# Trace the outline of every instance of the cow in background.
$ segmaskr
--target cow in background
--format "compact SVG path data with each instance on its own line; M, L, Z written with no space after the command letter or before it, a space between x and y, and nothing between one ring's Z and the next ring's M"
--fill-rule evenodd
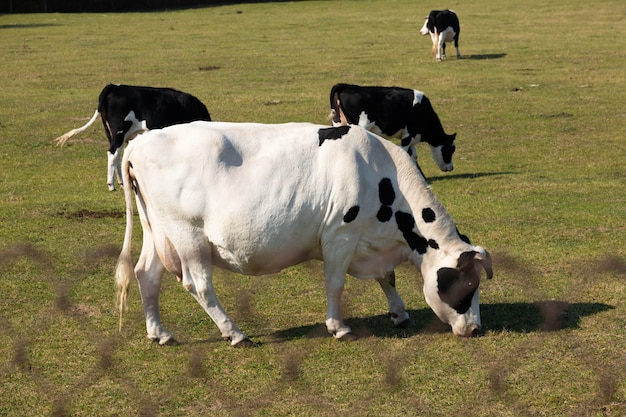
M108 84L99 95L98 106L92 118L83 126L73 130L55 139L57 145L62 145L71 137L88 129L100 115L104 126L105 133L109 141L107 184L110 191L115 191L115 174L122 186L120 158L123 145L137 135L150 129L161 128L171 125L199 120L210 121L210 115L205 105L197 98L189 94L174 89L124 85Z
M445 172L453 170L452 156L456 149L455 142L456 134L449 135L445 133L440 121L431 104L430 100L421 91L398 87L361 86L348 84L337 84L332 87L330 95L331 117L334 126L352 124L357 125L388 138L399 138L401 147L417 161L417 153L414 145L420 142L429 143L432 157L440 169Z
M146 132L128 144L122 163L126 209L126 232L116 271L120 325L131 282L136 278L141 294L148 338L162 344L173 343L173 336L161 325L158 302L162 278L166 269L174 274L208 314L231 345L244 347L254 345L228 315L218 300L212 281L214 266L249 276L270 274L311 259L323 260L327 303L326 328L337 339L353 339L352 330L344 323L341 311L341 298L347 274L360 279L375 279L381 286L392 323L397 326L406 326L409 316L395 286L394 268L401 263L410 263L422 272L424 298L439 318L451 326L454 335L466 337L477 335L481 327L478 290L483 268L492 277L491 259L486 249L473 245L459 233L453 219L437 199L410 157L397 146L357 126L328 127L304 123L269 125L246 123L194 122ZM143 245L136 266L132 265L133 198L136 202L143 231Z
M460 31L460 25L456 12L449 10L432 10L426 18L424 25L420 30L420 34L424 36L430 34L433 45L432 49L437 61L440 61L446 58L445 47L445 43L454 41L457 58L461 58L458 43Z

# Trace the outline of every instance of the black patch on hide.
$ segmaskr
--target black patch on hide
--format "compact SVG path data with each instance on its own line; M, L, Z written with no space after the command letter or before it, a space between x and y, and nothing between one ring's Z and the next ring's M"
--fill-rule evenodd
M359 212L360 208L357 204L356 206L351 207L346 213L343 218L344 223L349 223L353 221L357 216Z
M395 199L395 192L391 180L388 178L383 178L379 183L379 196L381 204L388 205L392 205Z
M386 222L390 220L393 214L391 207L383 205L379 210L376 215L377 219L381 222Z
M391 207L396 197L394 189L391 180L388 178L383 178L379 183L379 198L382 205L378 212L376 217L379 221L384 222L390 220L393 214L393 211Z
M341 138L349 132L351 126L341 126L337 127L322 128L318 130L319 146L322 146L325 140L336 140Z
M415 225L415 220L411 214L398 211L395 215L396 222L399 229L402 233L409 246L412 250L416 250L420 254L424 254L428 248L428 243L426 239L412 230Z
M460 239L464 242L468 244L471 244L470 239L465 235L464 235L459 232L458 228L456 228L456 231Z
M473 296L478 288L480 281L480 277L476 272L474 268L474 257L477 252L469 251L461 254L459 258L457 268L440 268L437 272L437 277L438 289L441 300L452 307L458 314L463 314L469 310Z
M422 219L427 223L431 223L435 221L436 219L436 215L434 211L430 208L424 208L422 211Z

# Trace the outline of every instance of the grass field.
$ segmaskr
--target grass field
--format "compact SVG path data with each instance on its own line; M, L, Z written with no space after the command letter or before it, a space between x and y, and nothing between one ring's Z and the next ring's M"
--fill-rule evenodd
M0 25L0 415L327 416L348 414L362 416L626 416L626 225L626 4L621 0L494 1L484 4L374 0L370 1L305 1L238 5L152 13L1 15ZM409 266L397 269L399 289L417 326L411 329L393 329L386 316L386 300L375 283L349 279L344 298L347 321L362 337L354 343L341 343L324 334L325 301L321 263L310 262L269 277L243 277L217 271L215 281L221 302L243 330L262 346L254 349L232 349L193 298L168 274L161 296L163 323L182 344L163 348L147 341L138 289L132 288L124 329L118 334L112 275L124 234L124 195L106 191L106 140L100 124L60 149L52 139L85 123L94 112L100 90L109 82L174 87L200 97L215 120L268 122L307 121L327 124L329 90L336 81L421 88L431 100L447 132L458 132L454 172L439 173L425 145L419 146L420 163L438 197L455 218L461 231L493 253L495 278L480 287L485 337L460 340L441 324L422 298L420 276ZM417 34L428 10L451 6L461 16L461 58L436 63L430 54L430 40ZM135 222L135 256L140 252L139 222Z

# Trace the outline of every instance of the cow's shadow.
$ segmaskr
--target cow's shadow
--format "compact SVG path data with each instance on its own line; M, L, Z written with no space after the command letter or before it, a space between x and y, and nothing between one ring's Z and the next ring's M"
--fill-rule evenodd
M434 176L426 178L427 182L431 183L443 180L460 179L471 179L490 176L507 175L515 174L515 172L480 172L478 173L454 174L450 174L444 175Z
M52 23L17 23L15 24L4 24L0 25L0 29L16 29L31 28L50 27L57 26L61 26L60 24Z
M483 60L498 59L506 57L508 55L505 53L494 53L490 54L479 54L465 55L461 58L463 59L478 60Z
M559 331L565 329L579 329L581 318L616 308L603 303L573 303L552 300L533 303L505 303L481 304L481 313L483 329L485 333L511 332L522 333ZM354 333L360 337L395 338L405 338L420 334L429 334L450 332L450 327L440 321L429 308L407 311L415 325L408 328L397 328L392 325L390 319L386 314L368 317L355 317L346 319L346 324L352 327ZM268 336L276 342L288 341L295 339L325 337L329 336L323 323L280 330Z

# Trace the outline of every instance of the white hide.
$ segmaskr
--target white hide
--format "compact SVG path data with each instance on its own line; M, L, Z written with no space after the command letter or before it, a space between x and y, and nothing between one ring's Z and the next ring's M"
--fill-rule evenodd
M467 313L461 314L442 304L437 293L437 270L442 267L456 268L460 253L478 249L461 240L452 219L433 194L410 157L398 147L354 125L342 138L327 139L320 145L319 131L329 127L302 123L275 125L194 122L146 132L128 144L122 163L127 209L127 229L116 273L121 307L125 304L128 287L133 276L130 251L132 232L132 182L136 187L136 201L144 233L143 247L135 270L142 297L148 337L163 344L173 337L161 324L158 308L160 281L165 269L182 278L183 285L201 305L220 329L222 336L234 345L247 339L220 305L212 285L212 266L248 275L269 274L310 259L323 260L327 301L326 329L338 339L351 331L344 323L341 312L341 297L347 273L357 278L378 280L387 298L388 306L396 324L408 318L402 299L386 279L398 264L408 262L421 269L428 303L444 322L449 323L456 335L467 336L480 326L478 296ZM378 184L387 177L393 186L395 198L390 208L393 212L413 213L416 224L413 231L438 242L439 249L429 249L422 255L411 249L393 217L384 222L376 218L382 204ZM420 214L426 206L436 213L437 221L426 223ZM347 223L344 217L349 209L359 206L357 217Z

